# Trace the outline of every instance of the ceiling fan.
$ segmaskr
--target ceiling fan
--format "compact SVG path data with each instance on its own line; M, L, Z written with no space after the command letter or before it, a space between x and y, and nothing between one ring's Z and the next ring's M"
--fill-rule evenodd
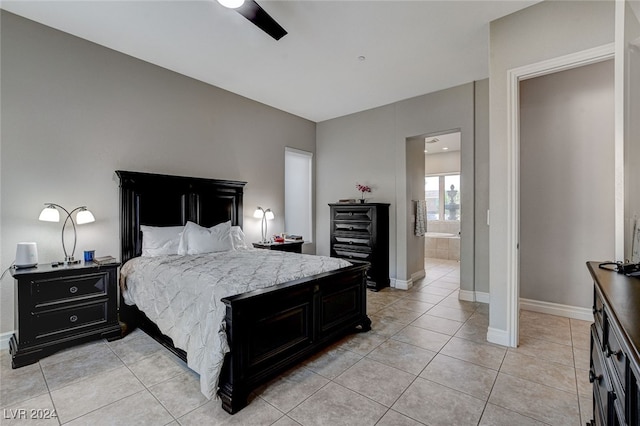
M281 26L260 6L253 0L218 0L219 3L224 6L235 10L276 40L281 39L288 32Z

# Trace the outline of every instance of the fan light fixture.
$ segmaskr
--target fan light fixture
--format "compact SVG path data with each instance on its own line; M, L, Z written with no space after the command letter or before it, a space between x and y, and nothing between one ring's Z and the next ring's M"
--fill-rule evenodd
M238 8L243 5L245 0L216 0L223 6L231 9L235 9Z
M65 264L72 264L79 263L81 260L74 260L74 254L77 240L76 221L78 225L94 222L95 218L91 212L84 206L77 207L70 212L60 205L52 203L46 203L44 208L40 214L39 220L50 222L60 222L60 213L58 209L62 210L67 214L62 229L62 243L63 251L65 256L64 261ZM70 255L67 253L64 237L65 229L68 221L71 222L73 229L74 241L73 248ZM75 222L71 215L77 211Z
M266 237L267 233L267 220L273 220L275 216L274 216L273 212L269 209L264 210L263 208L258 206L255 211L253 217L261 219L261 236L262 238L261 243L267 243L269 242Z

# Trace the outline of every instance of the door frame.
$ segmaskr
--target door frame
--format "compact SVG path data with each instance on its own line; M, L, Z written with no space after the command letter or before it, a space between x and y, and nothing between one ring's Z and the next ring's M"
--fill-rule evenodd
M602 46L582 51L508 70L507 104L508 108L507 129L507 234L507 260L505 269L507 286L507 337L507 341L501 343L511 347L517 347L519 342L519 298L520 288L519 271L520 267L519 263L520 189L520 103L519 83L524 80L554 73L611 59L615 57L615 46L613 42ZM624 198L616 196L615 214L616 230L620 223L624 222ZM615 184L617 193L624 184L620 179L625 174L616 172ZM616 155L615 170L623 170L623 161ZM621 142L615 139L615 153L622 152ZM618 254L619 239L616 234L616 254Z

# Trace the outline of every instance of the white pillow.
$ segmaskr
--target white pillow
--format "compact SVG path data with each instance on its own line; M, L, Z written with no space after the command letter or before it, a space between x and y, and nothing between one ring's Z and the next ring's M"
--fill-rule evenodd
M246 243L245 239L245 235L241 227L237 226L232 226L230 232L233 248L234 250L245 249L250 248Z
M143 234L142 239L142 256L147 257L151 257L163 255L173 255L178 254L179 245L184 226L178 226L158 227L141 225L141 230Z
M192 222L187 222L181 237L178 249L178 254L183 255L187 254L190 255L233 250L233 247L230 232L232 223L228 221L209 228L206 228Z

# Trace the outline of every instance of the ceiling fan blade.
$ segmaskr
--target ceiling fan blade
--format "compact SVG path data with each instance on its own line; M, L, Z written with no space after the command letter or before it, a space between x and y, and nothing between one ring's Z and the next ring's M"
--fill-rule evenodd
M234 9L276 40L278 40L288 33L282 26L281 26L263 9L253 0L246 0L243 5L236 9Z

